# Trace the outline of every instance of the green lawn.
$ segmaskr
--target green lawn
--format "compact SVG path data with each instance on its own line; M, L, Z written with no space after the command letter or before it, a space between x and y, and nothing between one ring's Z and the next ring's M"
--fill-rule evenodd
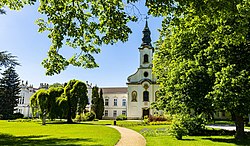
M46 126L42 126L40 122L15 122L1 121L0 119L0 145L42 145L89 145L112 146L116 144L120 137L119 132L114 129L104 126L105 125L110 125L114 123L114 121L106 120L96 121L90 122L86 122L79 124L47 124ZM168 128L169 130L169 125L146 125L139 121L117 121L117 125L123 126L134 130L142 134L145 138L147 142L147 146L202 146L217 146L250 145L250 140L236 141L232 135L215 136L189 136L183 137L183 140L177 140L173 137L169 135Z
M185 136L184 135L183 140L178 140L168 134L169 125L148 125L150 126L146 126L126 127L132 129L142 134L145 138L147 142L147 146L174 146L224 146L243 145L250 145L250 139L246 140L240 141L235 140L233 135L213 136Z
M170 126L168 125L146 125L139 121L134 122L132 121L117 121L117 125L120 125L129 128L138 132L142 134L145 138L147 142L147 146L224 146L245 145L250 145L250 139L246 140L240 141L235 140L233 135L232 134L220 136L185 136L184 135L183 140L178 140L171 136L169 134L168 130ZM113 124L113 121L102 120L100 121L90 122L93 124ZM213 129L209 128L207 128L211 130Z
M120 135L118 131L114 129L102 125L80 124L47 124L46 126L42 126L41 123L35 122L15 122L1 121L0 119L0 145L42 145L40 146L49 145L94 145L111 146L116 144L120 138Z

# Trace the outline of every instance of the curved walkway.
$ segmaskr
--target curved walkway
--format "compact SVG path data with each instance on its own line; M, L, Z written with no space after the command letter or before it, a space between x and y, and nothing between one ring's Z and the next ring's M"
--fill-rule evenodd
M125 128L117 126L110 126L112 125L108 126L116 129L120 132L121 136L121 138L116 145L117 146L146 146L146 141L144 137L140 134L130 129Z
M207 127L215 128L227 130L231 131L235 131L236 130L236 126L222 125L207 125ZM250 130L248 129L244 129L245 132L250 132Z

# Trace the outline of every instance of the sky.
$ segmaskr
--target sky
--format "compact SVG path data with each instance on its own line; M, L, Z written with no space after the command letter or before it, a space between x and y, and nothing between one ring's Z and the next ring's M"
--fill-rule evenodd
M19 75L20 79L35 87L39 87L39 83L46 83L50 84L57 83L65 83L72 79L75 79L88 82L99 87L126 87L127 77L132 74L134 74L139 66L139 48L142 42L142 31L145 25L145 20L140 18L138 22L129 23L129 27L131 28L133 33L130 35L128 41L124 43L120 42L114 45L105 45L101 46L101 53L95 56L96 61L100 67L92 69L86 69L70 66L59 74L51 76L45 76L45 70L41 64L42 60L47 57L47 52L51 44L50 40L47 36L47 33L38 33L38 27L35 23L35 20L44 16L37 12L37 4L33 6L25 6L21 11L13 11L7 10L7 15L0 15L0 51L7 51L16 56L18 61L21 65L16 67L16 71ZM161 28L161 18L156 18L149 16L148 24L151 32L152 43L158 39L159 35L157 29ZM140 9L140 13L146 16L147 9L141 1L135 5ZM67 51L73 48L66 47L62 47Z

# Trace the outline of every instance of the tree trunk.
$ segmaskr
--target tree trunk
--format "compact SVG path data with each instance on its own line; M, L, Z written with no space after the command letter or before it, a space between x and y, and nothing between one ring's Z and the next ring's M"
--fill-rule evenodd
M46 125L46 111L44 111L42 115L42 125Z
M246 135L245 136L244 129L244 123L243 116L241 115L237 115L236 113L235 117L236 131L236 133L235 138L238 139L244 139Z
M67 123L73 123L72 119L71 116L72 118L72 113L71 100L69 97L67 102L68 104L68 112L67 119Z
M71 109L70 107L68 112L67 119L67 123L73 123L71 116L72 112L71 114Z

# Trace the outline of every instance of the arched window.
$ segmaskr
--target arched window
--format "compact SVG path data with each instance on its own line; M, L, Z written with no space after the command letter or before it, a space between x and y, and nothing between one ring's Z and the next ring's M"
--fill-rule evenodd
M137 93L138 92L134 91L132 93L132 100L131 101L133 102L137 102Z
M149 92L148 91L144 91L143 94L143 100L144 102L148 102L149 100Z
M148 55L146 53L144 56L144 63L148 63L149 62L148 59Z

